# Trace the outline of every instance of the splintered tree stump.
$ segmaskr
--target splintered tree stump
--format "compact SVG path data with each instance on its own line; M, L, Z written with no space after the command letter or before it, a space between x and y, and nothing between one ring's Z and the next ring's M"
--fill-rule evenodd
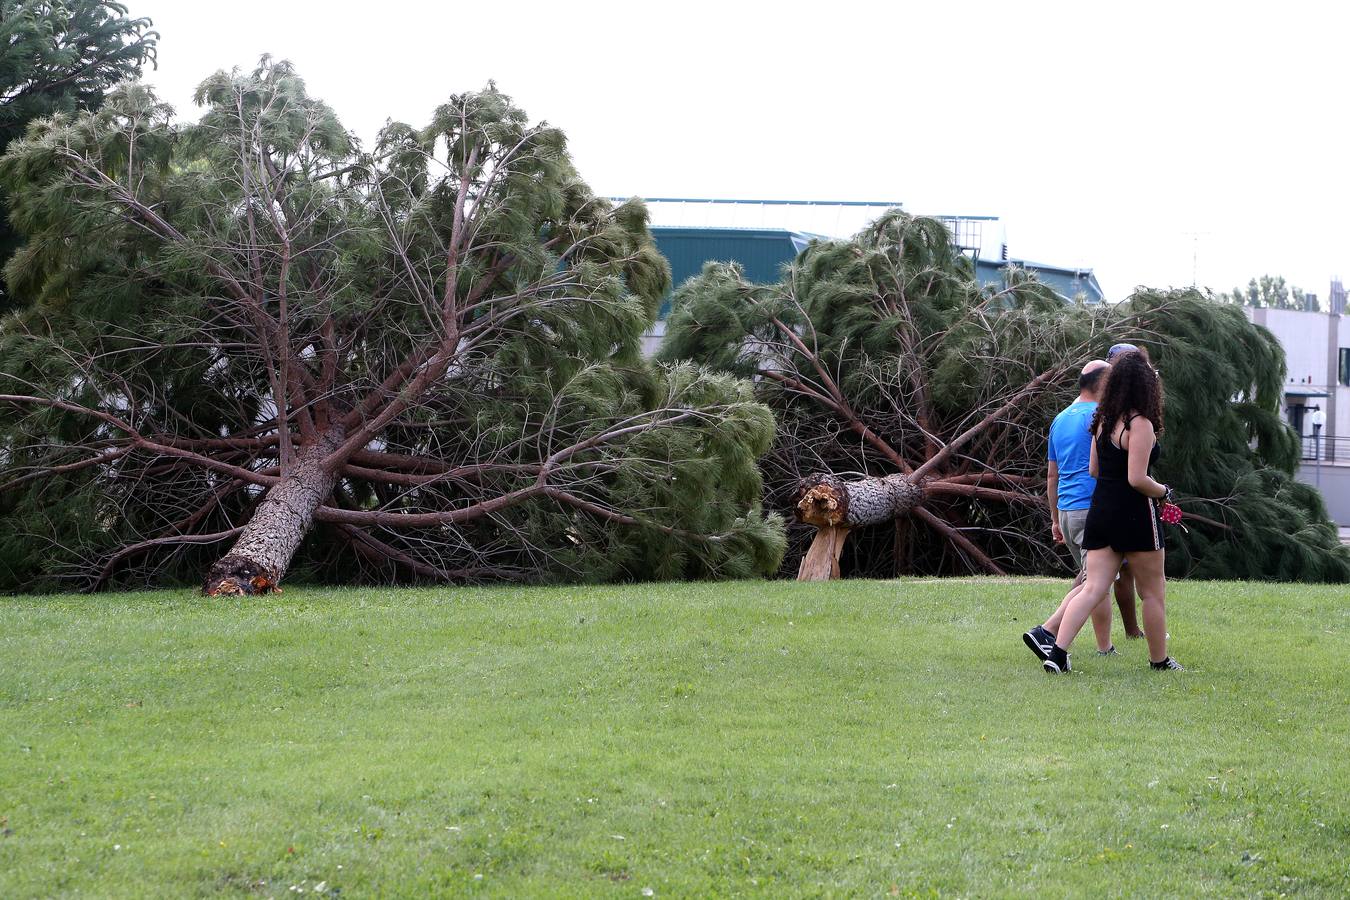
M803 557L798 570L797 581L826 581L840 578L839 558L841 554L850 528L826 525L818 527L816 534L808 551Z
M802 481L795 513L799 521L816 527L817 531L810 548L799 566L798 581L823 581L841 577L838 561L849 533L853 528L893 520L907 513L921 503L924 497L923 487L905 475L845 481L831 474L817 474Z

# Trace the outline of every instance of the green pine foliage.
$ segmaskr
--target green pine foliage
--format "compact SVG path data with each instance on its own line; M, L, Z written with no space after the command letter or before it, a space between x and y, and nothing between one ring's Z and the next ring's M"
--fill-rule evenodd
M366 448L384 456L434 461L453 475L404 486L348 471L329 502L344 509L418 515L457 509L530 488L550 454L578 447L552 475L569 502L533 499L455 526L381 527L375 537L405 556L463 578L583 581L754 576L776 570L784 547L781 520L762 514L759 459L773 441L773 417L741 380L690 364L655 365L641 358L640 342L669 286L669 267L654 246L640 201L616 205L594 195L573 168L561 130L535 125L496 88L452 96L423 129L393 122L364 150L287 63L265 59L254 73L215 73L197 91L205 112L196 125L181 125L144 85L122 86L97 113L59 114L35 124L0 162L0 178L15 198L15 221L29 238L6 272L31 305L0 323L0 393L55 397L133 420L142 433L198 440L250 440L279 431L267 359L275 348L219 299L231 283L262 286L264 313L280 322L278 284L286 287L288 339L299 362L331 387L310 404L336 419L359 405L397 364L441 339L443 296L471 297L454 362ZM0 590L43 590L71 577L88 586L118 550L171 528L192 510L205 510L196 531L214 532L245 523L262 490L140 449L99 467L52 471L111 447L117 431L81 412L10 406L0 425ZM290 576L326 581L409 579L417 573L358 554L339 529L319 523L298 552ZM216 545L173 545L120 563L105 583L193 583L224 548ZM131 193L179 236L166 241L119 201ZM276 452L219 450L224 460L259 472L276 463ZM461 221L472 222L471 249L450 263L446 249ZM264 179L287 223L285 243L257 192ZM476 186L467 214L447 172L468 171ZM71 163L73 157L95 161L93 177ZM488 147L497 149L495 168L483 169ZM332 373L318 359L332 345Z
M100 108L108 91L118 83L138 76L144 64L154 64L158 37L147 18L130 18L125 4L108 0L0 0L0 152L21 136L29 123L59 112L69 113ZM0 196L0 268L20 244L20 238L4 214L3 200ZM0 314L18 301L0 279Z
M1292 477L1301 452L1297 435L1279 418L1286 373L1283 349L1267 328L1250 323L1239 308L1216 301L1193 290L1177 291L1139 290L1123 307L1149 336L1135 341L1148 349L1163 378L1166 408L1158 477L1183 491L1182 508L1228 524L1231 532L1192 522L1185 531L1168 529L1168 572L1205 578L1323 582L1350 582L1350 551L1341 545L1318 491Z

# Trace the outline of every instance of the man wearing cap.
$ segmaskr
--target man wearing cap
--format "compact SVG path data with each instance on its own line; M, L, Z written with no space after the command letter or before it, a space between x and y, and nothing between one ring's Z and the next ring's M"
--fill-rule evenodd
M1082 582L1084 555L1081 545L1088 511L1096 483L1088 471L1092 440L1090 425L1096 409L1100 386L1110 364L1104 361L1093 360L1084 367L1079 379L1080 392L1077 400L1056 417L1050 429L1048 455L1047 495L1052 515L1052 536L1056 543L1062 543L1068 548L1078 570L1075 587ZM1116 598L1128 638L1141 636L1135 609L1133 581L1127 570L1123 570L1115 586ZM1111 616L1109 604L1102 604L1093 612L1092 619L1099 654L1108 655L1114 652L1111 636ZM1111 348L1110 356L1123 351L1121 344Z
M1108 362L1113 361L1118 354L1130 351L1140 351L1139 346L1129 343L1118 343L1111 346L1108 352L1107 358Z

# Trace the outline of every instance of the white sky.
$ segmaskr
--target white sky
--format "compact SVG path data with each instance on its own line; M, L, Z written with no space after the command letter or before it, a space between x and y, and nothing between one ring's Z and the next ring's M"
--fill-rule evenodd
M911 212L1000 216L1014 257L1094 268L1109 298L1118 299L1136 285L1201 284L1223 291L1260 273L1280 274L1326 301L1328 278L1350 273L1345 90L1350 44L1350 12L1341 3L1093 3L733 2L511 2L291 0L127 0L133 15L150 16L162 35L159 70L146 76L185 118L197 118L190 100L193 86L217 68L252 67L263 51L295 62L313 94L332 104L348 127L368 141L388 117L421 126L445 97L495 81L532 116L564 128L581 174L599 193L619 195L901 201Z

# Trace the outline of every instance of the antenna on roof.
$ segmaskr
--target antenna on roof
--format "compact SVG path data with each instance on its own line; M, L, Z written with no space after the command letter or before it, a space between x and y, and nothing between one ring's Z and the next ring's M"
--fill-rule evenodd
M1193 288L1197 287L1198 259L1198 241L1200 236L1207 236L1211 233L1207 231L1193 231L1182 233L1192 237L1193 241L1193 262L1192 280L1191 285Z

